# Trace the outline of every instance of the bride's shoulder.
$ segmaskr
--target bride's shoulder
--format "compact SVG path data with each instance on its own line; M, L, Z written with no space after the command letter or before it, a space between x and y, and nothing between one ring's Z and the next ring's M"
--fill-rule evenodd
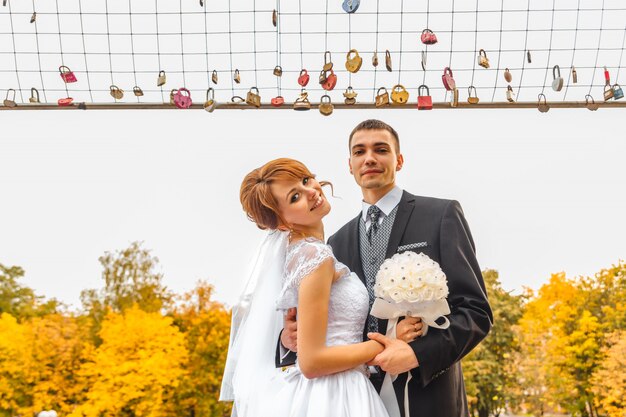
M334 258L331 247L318 239L307 237L294 242L287 247L286 260L286 270L288 271L298 269L303 266L307 265L311 266L316 264L320 264L328 258Z

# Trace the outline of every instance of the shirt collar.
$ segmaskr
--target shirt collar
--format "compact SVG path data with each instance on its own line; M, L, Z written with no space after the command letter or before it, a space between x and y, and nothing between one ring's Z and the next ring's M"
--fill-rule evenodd
M391 212L399 203L402 197L403 190L397 186L396 186L379 200L374 204L385 214L383 215L388 216ZM367 212L371 204L367 203L364 200L362 203L362 218L365 223L367 220Z

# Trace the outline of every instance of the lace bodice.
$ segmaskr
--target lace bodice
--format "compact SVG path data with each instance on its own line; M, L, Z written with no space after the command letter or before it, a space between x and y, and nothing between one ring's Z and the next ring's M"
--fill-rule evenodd
M356 275L349 270L346 266L335 259L331 247L314 238L305 238L287 247L283 285L277 301L277 308L285 310L289 308L298 306L298 290L303 279L329 258L333 259L338 278L333 282L330 295L328 317L327 336L326 341L328 346L357 343L362 341L362 334L369 307L369 302L366 288Z

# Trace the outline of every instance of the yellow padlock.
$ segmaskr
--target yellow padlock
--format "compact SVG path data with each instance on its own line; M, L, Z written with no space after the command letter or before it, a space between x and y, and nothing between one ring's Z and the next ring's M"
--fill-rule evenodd
M389 96L388 92L385 87L380 87L377 92L377 94L375 100L375 105L376 107L380 107L385 106L389 104ZM381 90L385 90L382 92L381 94Z
M352 49L347 53L345 67L349 72L354 73L358 72L362 65L362 59L356 49Z
M358 94L354 90L350 85L343 94L345 98L344 102L345 102L346 105L352 105L356 104L356 98Z
M320 101L319 108L320 113L326 116L328 116L333 113L334 108L333 104L332 104L330 96L325 94L321 97Z
M255 87L251 87L247 94L246 100L246 103L252 106L259 108L261 105L261 98L259 94L259 90Z
M392 89L391 95L391 99L394 104L402 105L407 103L409 99L409 93L402 84L396 84Z

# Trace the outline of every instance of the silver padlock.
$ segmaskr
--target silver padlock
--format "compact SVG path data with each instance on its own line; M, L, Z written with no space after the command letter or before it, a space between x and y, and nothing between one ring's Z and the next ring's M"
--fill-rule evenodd
M557 64L553 68L553 79L552 86L553 90L558 92L562 90L563 84L563 78L561 77L560 68Z

